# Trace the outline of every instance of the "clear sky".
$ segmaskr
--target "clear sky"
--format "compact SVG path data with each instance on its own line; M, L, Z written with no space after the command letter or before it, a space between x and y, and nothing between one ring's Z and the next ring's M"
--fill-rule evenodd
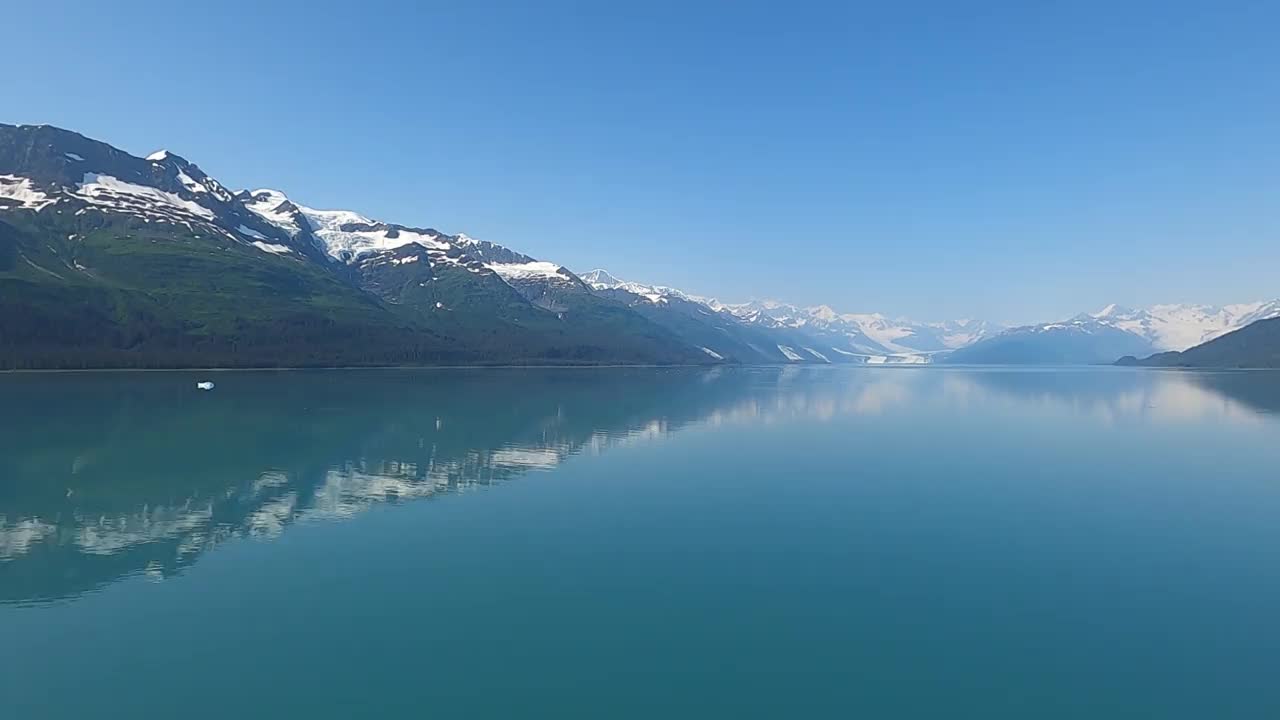
M379 219L469 233L582 271L601 265L626 278L663 283L732 300L767 297L927 319L973 316L1002 321L1045 321L1116 303L1248 301L1280 295L1280 2L775 2L413 3L355 2L46 2L6 4L0 122L59 124L141 155L163 146L183 155L231 187L277 187L307 206L354 209Z

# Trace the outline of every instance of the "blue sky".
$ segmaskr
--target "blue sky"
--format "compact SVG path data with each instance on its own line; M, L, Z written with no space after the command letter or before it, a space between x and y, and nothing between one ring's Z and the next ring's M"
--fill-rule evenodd
M350 208L374 217L490 239L581 271L603 265L622 277L659 282L732 300L766 297L928 319L973 316L1002 321L1048 320L1114 303L1233 302L1280 296L1280 10L1276 3L1053 3L584 3L272 3L173 3L19 3L7 8L5 89L0 95L0 121L62 125L139 154L169 147L233 187L277 187L305 205Z

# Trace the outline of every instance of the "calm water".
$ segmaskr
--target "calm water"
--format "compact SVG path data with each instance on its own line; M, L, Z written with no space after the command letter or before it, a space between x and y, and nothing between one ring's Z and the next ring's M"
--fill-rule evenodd
M398 371L216 374L217 390L202 394L186 373L0 376L0 712L12 718L153 717L512 717L1268 718L1280 711L1280 374L1070 370L763 368L759 369Z

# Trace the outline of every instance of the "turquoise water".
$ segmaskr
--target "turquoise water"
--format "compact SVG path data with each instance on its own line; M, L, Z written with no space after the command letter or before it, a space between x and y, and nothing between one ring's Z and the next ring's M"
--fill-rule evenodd
M4 717L431 717L1268 718L1280 710L1280 374L1119 370L746 368L0 375L0 706ZM209 376L218 384L212 393L193 388Z

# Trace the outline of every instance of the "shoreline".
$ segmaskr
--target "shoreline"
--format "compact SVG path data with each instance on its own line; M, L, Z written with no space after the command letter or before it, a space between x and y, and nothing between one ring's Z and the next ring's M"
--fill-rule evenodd
M884 364L827 363L721 363L717 364L544 364L441 365L335 366L297 367L195 367L173 368L70 368L8 369L0 370L0 376L26 374L148 373L212 373L342 371L394 371L551 369L562 370L623 369L705 369L728 368L780 368L795 367L818 368L903 369L983 369L1032 371L1059 370L1086 370L1107 369L1123 371L1202 372L1278 372L1280 367L1231 367L1079 365L991 364L984 365L916 363Z
M66 368L10 369L0 370L0 375L15 374L109 373L153 373L203 372L207 373L226 372L280 372L331 371L397 371L482 369L540 369L667 368L690 368L747 367L743 365L669 364L608 364L590 365L568 364L531 365L521 364L499 364L495 365L429 365L347 366L253 367L194 367L172 368Z

